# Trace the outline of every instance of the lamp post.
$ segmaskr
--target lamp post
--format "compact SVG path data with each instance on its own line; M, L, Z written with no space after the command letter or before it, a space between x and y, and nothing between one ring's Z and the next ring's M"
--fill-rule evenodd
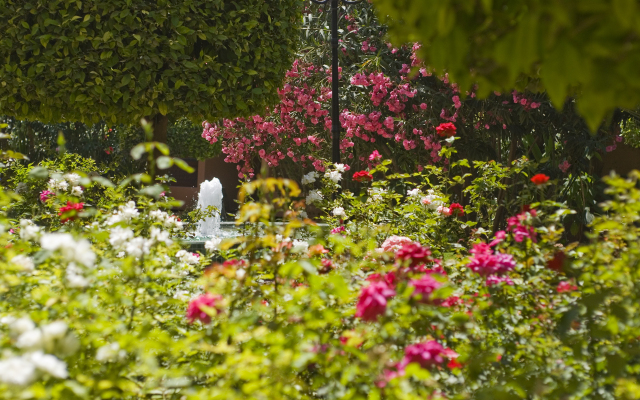
M319 4L326 4L330 2L331 6L331 34L332 56L332 103L331 110L332 126L331 130L332 136L332 163L340 163L340 135L341 127L339 119L339 88L338 43L338 7L340 2L347 4L357 4L363 0L348 1L350 0L310 0L314 3Z

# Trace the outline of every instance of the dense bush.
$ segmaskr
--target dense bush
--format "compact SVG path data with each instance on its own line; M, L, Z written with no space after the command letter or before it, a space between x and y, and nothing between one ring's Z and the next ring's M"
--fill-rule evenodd
M301 2L297 0L277 0L271 1L239 0L235 2L194 0L186 2L110 0L106 1L31 0L0 3L0 21L4 29L0 44L0 56L5 62L0 74L0 113L21 119L38 120L45 122L74 121L93 123L103 120L113 123L137 124L141 118L166 115L172 118L187 116L197 120L213 114L228 117L259 111L274 100L276 88L291 62L295 36L300 19Z
M584 120L576 113L574 101L568 101L561 113L557 111L544 93L524 92L495 93L480 101L474 93L482 88L462 88L445 76L433 76L418 56L421 46L415 42L394 48L387 40L387 27L377 19L370 4L345 7L341 24L340 54L340 121L342 125L341 155L343 164L355 170L370 167L369 155L375 150L393 162L391 168L396 172L413 173L431 165L446 166L447 158L438 154L446 142L436 128L445 124L454 124L458 139L454 145L457 152L450 161L469 159L470 180L483 174L474 167L474 161L495 161L509 167L513 161L524 157L536 161L539 170L558 182L558 197L580 212L567 222L576 232L587 223L586 211L597 208L599 188L597 179L591 177L600 175L600 156L610 150L617 132L604 127L593 137ZM300 51L279 92L281 102L262 116L204 122L203 137L216 145L221 143L227 161L237 163L240 176L252 177L262 159L280 176L299 180L311 170L323 171L323 162L331 158L330 119L331 93L329 25L330 11L324 6L311 6L306 14L304 30L300 34ZM509 192L501 189L509 180L501 180L490 194L503 204L514 203L519 191L526 188L527 179L523 175ZM501 209L498 220L504 224L509 213ZM472 203L468 197L458 199L463 206Z
M109 125L102 123L87 125L80 123L69 123L45 124L35 121L20 121L6 117L0 119L8 124L4 132L12 136L8 141L8 147L27 155L31 162L37 163L45 159L57 157L58 153L58 137L61 132L66 140L66 147L67 151L92 159L100 165L116 165L119 172L124 175L141 171L145 166L134 162L129 155L130 150L137 144L145 140L144 131L137 125L133 126L121 125ZM195 158L201 160L214 157L220 154L220 146L206 146L207 142L198 135L202 130L184 117L168 125L167 143L173 155L183 158Z
M561 221L573 212L543 197L551 183L546 175L529 173L530 163L522 160L510 174L527 174L529 181L505 230L492 232L491 199L483 199L480 181L469 189L478 206L457 204L448 187L461 180L461 160L445 169L431 166L410 176L389 171L391 161L374 158L377 164L368 171L344 171L343 165L324 165L326 173L307 176L304 183L315 187L305 200L318 206L329 226L323 227L306 218L304 195L293 180L273 178L257 179L244 185L240 193L241 208L237 220L246 233L234 239L207 241L205 255L184 251L177 236L183 223L165 211L174 204L162 198L150 175L142 174L115 187L96 176L78 174L79 184L87 194L98 184L113 192L100 205L86 205L58 183L46 197L39 219L58 219L47 230L28 220L0 216L0 290L4 296L0 308L0 395L4 398L86 399L93 398L237 399L254 398L328 399L341 398L632 399L638 397L638 287L638 201L637 174L628 179L608 178L610 200L602 206L609 215L593 220L593 236L583 244L566 244ZM336 181L358 179L362 190L338 192ZM489 163L478 167L489 181L503 167ZM148 143L132 152L137 157L164 147ZM15 201L15 195L2 190L0 200L4 211ZM225 263L211 263L213 256L226 258ZM67 182L77 178L63 175Z

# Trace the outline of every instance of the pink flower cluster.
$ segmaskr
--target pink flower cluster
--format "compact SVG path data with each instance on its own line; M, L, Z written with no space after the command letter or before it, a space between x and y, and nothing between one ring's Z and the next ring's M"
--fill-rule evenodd
M209 324L211 321L211 316L210 314L211 310L215 310L216 314L222 312L221 309L222 296L206 293L191 300L186 311L186 317L189 322L192 323L198 320L205 324Z
M502 283L509 285L513 285L513 281L505 274L513 270L516 266L516 262L511 254L496 252L491 248L503 240L505 233L501 231L496 234L496 238L488 245L485 243L479 243L474 245L471 251L473 255L470 260L468 267L474 272L482 276L486 277L485 286L493 286Z
M537 242L537 238L536 233L534 227L529 225L531 218L536 216L537 214L535 209L531 209L531 210L523 212L515 216L510 217L507 221L507 231L512 232L515 242L521 242L528 238L532 240L534 243Z
M381 247L383 251L388 252L396 252L405 245L413 244L413 240L407 237L401 236L392 235L386 239L383 243Z
M387 300L397 294L386 282L380 281L371 283L361 291L356 307L356 312L355 316L365 321L376 321L378 316L385 313L387 305Z
M396 252L396 262L401 266L412 268L412 269L427 263L431 261L431 252L429 248L421 246L419 243L415 243L411 243L405 244Z
M428 303L431 299L430 298L432 293L440 287L443 284L434 278L429 274L425 274L421 278L412 280L410 281L409 285L413 287L414 289L412 296L418 298L420 302L424 303Z
M55 193L49 190L44 190L39 194L40 200L43 203L51 197L55 196Z
M434 340L431 340L426 342L414 344L406 347L405 350L405 354L403 360L399 363L398 368L400 370L404 370L406 366L412 363L418 363L421 367L426 369L444 363L446 356L445 348L439 343Z
M538 108L540 105L540 103L534 102L528 99L522 94L518 93L517 91L513 91L512 94L513 98L513 102L516 104L520 104L525 110L529 110Z

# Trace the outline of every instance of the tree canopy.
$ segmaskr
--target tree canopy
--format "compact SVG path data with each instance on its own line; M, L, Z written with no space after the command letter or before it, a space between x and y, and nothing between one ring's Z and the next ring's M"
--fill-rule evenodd
M0 38L0 113L22 119L35 119L45 122L67 121L135 123L142 117L154 115L185 116L198 121L205 117L226 117L258 112L277 98L276 90L291 63L302 7L301 0L239 0L232 2L221 0L186 0L177 2L165 0L26 0L22 1L0 0L0 24L3 28Z
M494 91L529 88L539 90L546 90L555 106L561 108L569 95L576 95L578 109L593 129L601 123L603 118L616 107L636 107L640 102L640 75L636 72L640 61L639 43L640 19L638 0L593 0L585 1L563 0L555 1L541 0L373 0L380 15L389 16L390 34L395 43L418 41L423 44L419 56L431 67L440 73L447 72L451 79L465 88L477 82L480 97L485 96Z

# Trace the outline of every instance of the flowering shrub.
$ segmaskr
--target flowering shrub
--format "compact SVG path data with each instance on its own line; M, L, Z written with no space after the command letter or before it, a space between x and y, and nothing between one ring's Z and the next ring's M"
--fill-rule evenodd
M536 202L537 188L522 193L519 208L504 230L492 231L493 218L481 215L480 205L466 204L460 215L455 189L463 169L451 162L448 171L433 166L411 176L388 172L389 160L378 160L368 171L373 178L355 193L337 188L347 166L324 165L326 171L306 177L318 195L313 205L330 226L324 227L305 217L305 194L292 179L258 178L240 188L238 222L244 233L236 238L207 240L204 253L193 253L180 244L184 224L168 212L172 202L159 196L161 189L146 173L117 186L77 170L85 194L101 186L110 195L99 205L86 202L73 220L48 226L36 222L57 218L58 208L73 197L58 187L38 218L10 218L0 212L0 288L4 296L0 308L0 398L14 399L29 393L44 399L163 397L171 399L234 398L499 398L633 398L637 378L638 292L633 278L640 260L636 179L609 178L611 200L603 205L609 216L594 218L592 239L584 243L565 244L562 221L572 212L554 201ZM2 210L10 210L16 196L0 190ZM488 182L501 167L488 164L487 177L476 177ZM510 173L520 173L535 167L522 162ZM470 195L483 205L481 186ZM154 152L152 143L142 151Z

